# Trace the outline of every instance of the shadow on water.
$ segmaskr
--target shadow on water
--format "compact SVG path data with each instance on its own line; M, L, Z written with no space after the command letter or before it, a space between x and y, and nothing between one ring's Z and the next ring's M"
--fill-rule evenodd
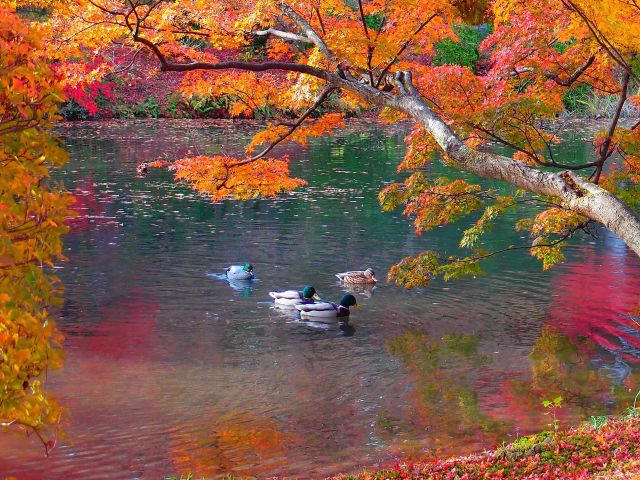
M622 412L640 386L640 263L615 237L604 232L552 271L542 272L537 261L525 255L501 256L487 266L488 276L409 291L381 282L375 289L348 289L336 283L335 273L373 265L379 277L401 258L428 249L452 249L463 227L457 223L418 237L400 213L382 214L375 195L382 187L400 176L395 169L403 153L403 129L378 131L376 126L354 128L336 138L319 140L306 150L288 147L293 175L308 179L309 186L276 199L213 204L173 181L167 172L153 171L144 179L134 177L137 163L185 155L187 151L232 153L241 149L252 128L205 122L144 121L73 124L59 129L72 158L61 178L76 195L79 214L65 242L69 261L58 271L67 288L58 323L65 333L68 356L65 368L49 377L50 389L68 409L65 441L44 461L39 446L20 438L0 436L0 472L23 479L98 479L161 478L167 474L285 476L316 477L407 458L472 452L549 425L541 402L561 395L565 400L557 416L565 426L590 416ZM312 283L322 298L337 299L350 290L362 306L345 321L322 324L300 320L296 311L274 308L267 292L301 287ZM258 278L248 283L229 282L220 272L239 257L251 260ZM521 242L510 217L498 222L483 249ZM587 153L569 141L565 154L574 158ZM445 171L435 163L431 173L441 176Z

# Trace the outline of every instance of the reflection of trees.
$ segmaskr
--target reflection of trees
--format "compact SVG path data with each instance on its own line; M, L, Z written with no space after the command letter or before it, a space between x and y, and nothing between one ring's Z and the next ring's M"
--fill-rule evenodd
M520 411L518 415L522 418L524 413L536 416L542 421L543 412L540 406L543 400L563 396L563 406L560 413L565 418L584 419L592 415L602 415L604 406L617 406L616 410L621 410L628 405L635 392L622 384L616 383L615 379L598 369L598 364L594 362L599 348L592 338L585 337L570 339L551 326L545 324L536 340L530 355L531 363L531 378L524 380L511 381L509 385L509 394L512 398L510 409ZM629 376L628 381L635 383L633 377Z
M569 338L552 326L544 325L529 355L529 368L515 374L515 378L504 381L495 379L490 382L499 388L485 390L490 359L478 352L478 338L470 335L446 335L440 340L432 340L427 335L416 332L408 332L387 343L388 351L398 358L413 376L413 388L411 392L411 410L405 413L386 410L380 414L377 424L377 434L387 442L419 437L420 429L428 429L433 440L432 449L446 448L449 453L458 446L472 443L493 442L503 439L512 425L523 433L537 431L550 423L541 402L561 396L564 404L557 414L566 423L575 423L595 415L619 413L632 403L640 381L640 376L629 369L625 383L620 383L617 376L602 367L600 357L602 351L595 340L586 336Z
M67 224L75 231L85 231L89 230L94 226L105 223L107 214L107 205L114 200L111 196L98 191L94 182L90 180L81 179L77 183L74 190L74 195L75 201L73 206L76 216L67 220Z
M210 424L206 418L184 424L179 431L171 434L170 445L170 454L176 471L181 473L196 472L200 476L210 476L242 471L243 467L249 467L252 475L273 471L275 466L287 464L284 457L286 444L294 441L283 432L283 426L271 420L258 417L247 412L236 412L223 415L209 416Z
M426 428L432 431L436 449L440 446L463 445L486 435L490 435L497 439L505 433L506 423L494 421L480 406L475 388L476 379L482 375L490 360L484 355L478 352L478 338L472 335L456 334L445 335L441 340L433 340L424 334L410 331L387 343L387 347L390 353L399 358L403 365L411 371L415 379L415 387L412 393L412 409L410 422L422 428ZM380 417L378 426L382 434L389 434L393 432L393 415L388 412Z

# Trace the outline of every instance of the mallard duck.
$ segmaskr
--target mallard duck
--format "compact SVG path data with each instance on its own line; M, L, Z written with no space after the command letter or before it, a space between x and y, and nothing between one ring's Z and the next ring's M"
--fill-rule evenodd
M336 274L336 277L340 279L340 281L346 284L373 284L377 283L377 279L375 277L375 272L370 268L365 269L367 270L361 271L350 271Z
M327 318L332 317L344 317L349 315L350 313L349 307L358 305L355 298L352 294L345 294L338 305L332 302L324 301L312 303L296 304L295 308L300 311L301 317L323 317Z
M293 307L298 304L312 303L316 300L320 300L320 298L317 294L315 288L312 286L305 286L302 291L290 290L279 292L269 292L269 294L274 300L275 305L282 306L288 306Z
M225 273L227 278L233 280L250 280L256 277L253 273L253 267L249 262L244 265L233 265L225 269Z

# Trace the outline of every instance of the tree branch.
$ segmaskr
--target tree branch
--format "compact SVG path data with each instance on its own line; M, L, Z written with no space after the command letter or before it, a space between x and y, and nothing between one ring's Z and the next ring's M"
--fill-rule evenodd
M614 151L610 149L617 125L621 115L622 110L627 98L630 76L629 72L625 71L621 95L613 118L610 125L606 138L600 147L600 157L594 176L594 183L598 184L606 161Z
M482 255L469 258L451 260L451 263L474 263L479 261L502 253L520 250L531 250L539 248L546 248L553 247L569 239L578 229L582 229L586 223L586 222L574 230L553 242L545 244L516 246L511 246Z
M256 36L267 36L272 35L286 40L295 41L311 44L315 43L310 39L304 36L299 35L284 31L275 29L271 27L265 30L253 31L249 33Z
M556 74L550 76L551 79L555 81L558 85L569 87L592 65L595 60L595 55L591 55L584 64L574 71L575 72L565 80L560 79L560 77Z
M135 62L135 61L140 53L145 49L141 48L140 47L134 54L130 62L124 67L120 69L117 69L111 73L116 75L122 73L127 70L131 68Z
M471 124L473 128L488 135L492 139L508 147L525 154L535 162L542 166L557 168L567 170L580 170L597 166L599 163L598 161L590 162L578 165L574 165L559 163L552 159L552 160L548 162L540 159L537 155L503 138L497 134L477 124Z
M227 61L214 63L208 62L199 62L177 63L169 62L158 46L154 43L147 39L138 35L134 35L134 41L141 43L146 46L153 52L160 62L162 71L172 71L181 72L199 70L220 70L237 69L249 71L260 72L272 70L278 70L302 73L317 77L329 81L334 81L338 79L337 75L332 74L325 70L310 66L305 64L293 63L289 63L276 61L257 63L238 61Z
M640 219L623 201L600 187L570 172L556 173L542 171L505 156L474 150L463 143L449 127L420 96L406 88L410 76L404 72L401 77L404 81L405 91L399 95L393 95L357 81L345 70L337 74L304 64L275 62L254 63L233 61L214 63L199 62L179 63L170 63L154 43L135 34L134 39L150 48L158 58L164 71L176 71L238 69L253 71L283 70L310 75L327 81L330 86L347 90L374 104L393 108L405 113L424 126L445 153L447 161L454 166L483 177L501 180L533 193L559 198L559 203L569 210L601 223L625 242L636 254L640 257Z
M595 23L571 0L561 0L564 6L578 14L592 34L597 43L606 50L610 57L617 63L627 72L635 78L638 79L637 75L616 48L600 31Z
M427 26L439 13L434 13L426 20L420 24L418 28L414 32L410 38L406 40L392 59L383 69L377 80L375 87L379 88L380 84L391 67L396 63L400 56L411 43L415 37L415 36L419 34L423 28Z
M281 11L295 22L304 32L311 42L332 62L337 63L336 58L322 38L318 35L308 22L291 7L286 2L282 1L278 3L278 7Z
M268 153L277 145L291 135L329 96L335 89L335 87L328 87L321 93L312 106L307 109L300 117L297 121L289 125L290 129L261 152L255 156L237 163L231 166L241 166L255 161L263 157Z

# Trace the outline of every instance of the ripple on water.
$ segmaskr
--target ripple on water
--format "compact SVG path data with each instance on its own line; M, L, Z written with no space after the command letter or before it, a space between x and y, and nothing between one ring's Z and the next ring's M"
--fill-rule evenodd
M461 228L455 225L417 237L401 215L380 212L376 192L400 175L394 170L403 153L401 129L385 137L372 130L316 141L310 149L285 148L292 159L292 174L307 179L309 186L273 200L213 203L173 182L168 172L152 171L146 179L133 178L138 162L182 156L192 149L212 150L212 137L228 151L239 150L254 126L230 128L226 123L153 122L73 124L60 130L73 159L61 176L77 197L79 214L66 241L67 263L58 271L67 289L59 321L69 353L64 370L50 374L49 387L68 410L67 439L44 461L37 445L20 437L0 437L0 471L24 479L160 478L166 475L193 472L195 476L244 475L320 476L420 455L464 453L494 445L513 433L541 429L549 422L539 404L558 385L570 392L560 419L568 424L590 415L623 410L638 369L640 338L629 314L640 298L640 264L614 237L604 234L551 272L542 272L534 259L513 252L487 264L487 276L446 284L436 280L428 287L407 291L382 282L375 290L355 293L362 308L353 312L347 328L338 324L318 325L272 307L267 292L313 284L324 298L338 300L346 290L334 278L335 272L372 266L380 278L401 258L428 249L452 249ZM232 285L222 276L225 266L246 261L253 263L258 279L248 285ZM482 248L498 248L524 241L512 230L513 218L508 218Z

